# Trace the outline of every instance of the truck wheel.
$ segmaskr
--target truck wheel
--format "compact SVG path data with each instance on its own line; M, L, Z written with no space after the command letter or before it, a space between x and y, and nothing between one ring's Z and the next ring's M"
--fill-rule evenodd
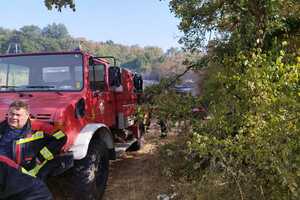
M92 140L89 147L88 152L85 158L81 160L75 161L74 165L73 174L73 182L72 180L73 188L73 199L79 200L98 200L103 196L107 181L108 177L109 169L109 156L107 147L103 141L96 140Z

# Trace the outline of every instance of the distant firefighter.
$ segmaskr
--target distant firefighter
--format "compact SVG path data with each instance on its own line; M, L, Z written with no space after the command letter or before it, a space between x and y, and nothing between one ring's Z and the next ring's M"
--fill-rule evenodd
M167 137L167 127L165 121L161 119L159 119L160 131L160 137L163 138Z

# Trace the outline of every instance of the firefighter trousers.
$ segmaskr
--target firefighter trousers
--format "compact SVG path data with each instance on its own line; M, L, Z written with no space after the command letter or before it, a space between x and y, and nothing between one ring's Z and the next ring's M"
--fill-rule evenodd
M10 159L0 155L0 200L54 200L50 192L45 183L41 180L22 173L20 171L15 163Z

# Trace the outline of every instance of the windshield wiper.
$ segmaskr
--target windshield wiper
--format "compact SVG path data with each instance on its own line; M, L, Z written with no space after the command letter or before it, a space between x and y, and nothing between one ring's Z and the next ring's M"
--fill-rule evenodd
M4 85L0 85L0 90L3 88L8 89L12 89L12 91L16 90L14 89L18 87L16 86L12 86Z
M12 86L4 85L0 85L0 88L16 88L18 86Z
M51 88L55 88L55 86L43 85L37 86L39 85L29 86L31 85L25 87L27 88L31 88L35 89L36 88L40 88L44 89L45 88L46 89ZM56 91L57 94L62 96L63 95L60 91Z

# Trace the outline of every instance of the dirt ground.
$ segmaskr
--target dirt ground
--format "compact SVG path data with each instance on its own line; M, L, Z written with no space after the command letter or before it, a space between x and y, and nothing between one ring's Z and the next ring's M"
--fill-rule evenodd
M163 144L171 140L175 136L169 136L164 139L160 139L159 134L159 129L157 124L152 124L149 131L145 135L145 142L141 150L134 152L126 152L121 157L116 160L111 162L109 176L109 178L104 196L102 200L149 200L164 199L157 196L165 196L163 195L172 196L172 185L168 179L161 176L159 159L158 158L158 147ZM60 200L67 199L62 197L63 196L60 191L53 191L55 200Z
M113 162L112 161L110 175L105 195L104 196L104 200L140 200L145 199L153 200L157 199L157 196L161 194L167 194L169 190L170 186L169 181L161 176L158 155L158 146L167 141L164 139L160 139L158 129L152 129L145 137L145 145L140 151L136 152L128 152L124 154L121 158Z

